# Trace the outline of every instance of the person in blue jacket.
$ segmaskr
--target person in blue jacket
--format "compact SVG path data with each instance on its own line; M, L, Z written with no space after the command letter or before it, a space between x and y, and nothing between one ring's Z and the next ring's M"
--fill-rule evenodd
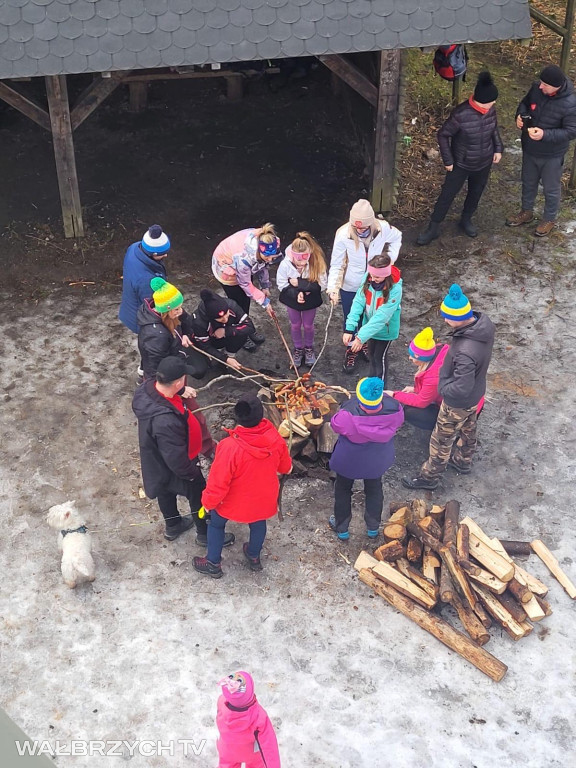
M123 265L123 286L121 303L118 316L121 322L134 333L138 334L137 314L139 309L146 299L151 299L153 291L150 286L151 279L155 277L166 279L167 273L163 261L168 254L170 247L170 240L160 225L155 224L148 229L141 240L130 245L126 252Z
M346 319L346 330L343 336L343 343L353 352L359 352L367 342L370 362L369 377L378 377L385 382L387 375L387 358L391 341L399 337L402 290L401 272L392 264L386 244L381 254L372 258L368 264L368 270L364 277L362 284L356 293L351 309ZM355 335L353 331L358 327ZM347 373L345 365L343 369Z

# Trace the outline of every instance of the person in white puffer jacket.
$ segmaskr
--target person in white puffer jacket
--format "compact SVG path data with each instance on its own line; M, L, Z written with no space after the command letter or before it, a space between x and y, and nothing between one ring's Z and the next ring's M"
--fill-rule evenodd
M344 328L346 328L346 319L350 311L356 292L362 283L367 270L368 263L373 257L381 254L385 245L389 245L388 254L393 265L397 261L402 241L402 233L385 220L376 218L374 210L368 200L360 199L351 207L349 221L336 231L328 277L327 291L334 306L341 300L344 319ZM346 352L343 368L345 372L353 372L359 352L352 352L349 347ZM367 351L363 347L362 354L367 360Z

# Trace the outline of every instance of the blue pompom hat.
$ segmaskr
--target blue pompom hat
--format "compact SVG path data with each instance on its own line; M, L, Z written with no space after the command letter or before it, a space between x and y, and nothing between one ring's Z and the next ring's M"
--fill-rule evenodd
M377 377L369 377L359 380L356 390L356 394L359 402L363 409L370 411L379 409L382 402L384 385L382 379Z
M461 321L469 319L473 317L473 313L471 305L468 299L458 284L454 283L451 286L440 307L440 314L446 318L455 321Z
M156 254L163 254L170 250L170 240L159 224L153 224L144 235L141 242L143 249L149 253Z

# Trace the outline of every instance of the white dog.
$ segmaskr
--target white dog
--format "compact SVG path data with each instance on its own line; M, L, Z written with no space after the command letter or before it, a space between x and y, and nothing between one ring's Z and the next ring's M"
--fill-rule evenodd
M50 527L59 530L58 541L59 548L62 552L61 571L66 585L73 589L79 583L87 581L92 582L95 578L95 565L91 553L91 537L87 531L84 519L76 508L74 501L69 501L60 505L52 506L49 510L47 516L47 522Z

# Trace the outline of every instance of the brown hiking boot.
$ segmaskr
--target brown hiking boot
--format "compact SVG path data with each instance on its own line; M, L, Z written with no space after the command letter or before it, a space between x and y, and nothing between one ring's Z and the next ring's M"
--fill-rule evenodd
M552 230L555 226L555 221L543 221L538 224L535 230L535 235L539 237L544 237L548 235Z
M520 212L511 216L506 219L506 225L511 227L515 227L520 226L524 224L529 223L534 219L533 211L521 210Z

